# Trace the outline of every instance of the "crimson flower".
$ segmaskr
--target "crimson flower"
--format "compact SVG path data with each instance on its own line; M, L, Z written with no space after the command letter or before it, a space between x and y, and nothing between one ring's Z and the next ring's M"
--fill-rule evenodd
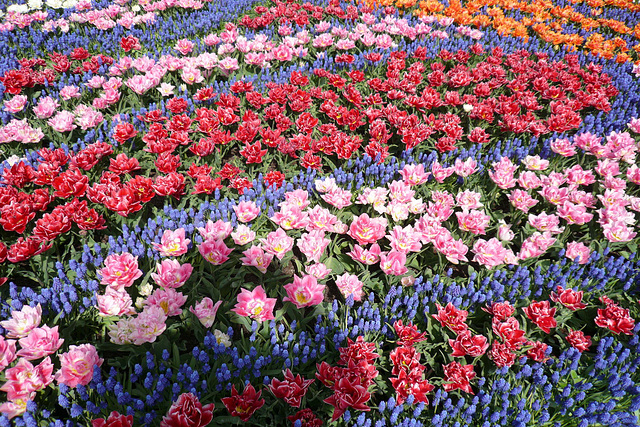
M203 406L195 395L191 393L184 393L179 396L177 401L172 404L166 416L164 416L159 427L203 427L209 424L213 417L212 412L214 408L214 403Z
M312 154L311 151L307 151L303 157L301 159L301 164L304 168L319 169L322 167L321 157Z
M525 344L533 346L527 351L527 356L533 360L538 362L542 362L548 359L546 352L549 345L539 341L534 342L528 342Z
M155 192L153 189L153 179L139 175L138 175L133 178L127 182L125 186L132 191L135 198L141 203L145 203L151 200L155 196Z
M316 374L316 378L320 381L326 386L333 389L338 377L337 373L340 372L340 368L331 366L326 362L324 361L320 364L316 364L317 370Z
M336 57L335 58L335 62L338 63L352 63L355 61L355 57L353 55L347 54L343 54Z
M505 302L492 302L491 305L486 308L481 309L493 315L496 320L500 321L504 321L515 313L515 308L507 301Z
M44 214L36 223L36 226L32 232L32 237L36 240L44 242L50 241L59 235L65 233L71 229L71 219L60 207L56 207L53 212Z
M349 361L353 361L357 364L360 360L366 360L368 364L380 356L375 352L376 348L376 343L371 343L364 341L364 336L359 336L355 342L348 338L348 346L339 349L340 355L340 363L344 365L348 365Z
M373 383L373 379L377 377L378 372L374 365L369 363L365 360L361 360L357 362L349 359L347 367L336 367L336 380L340 378L346 378L353 383L358 383L366 388L367 388Z
M390 357L393 364L392 374L397 375L403 370L409 372L417 368L422 368L423 371L425 367L420 364L420 358L421 354L414 347L408 346L399 346L390 353Z
M237 177L230 181L229 187L237 190L239 195L243 195L245 189L249 189L253 188L253 185L251 181L244 177Z
M529 306L523 309L528 318L530 319L546 333L550 333L550 329L556 327L557 323L554 317L556 310L555 308L551 309L550 306L549 301L536 302L535 299Z
M341 417L348 408L365 411L369 411L370 409L366 404L370 398L370 394L367 390L367 388L357 383L352 383L346 378L341 378L334 386L334 394L323 401L335 407L332 419L334 421Z
M0 240L0 263L4 262L6 259L8 254L8 250L6 245L2 242Z
M78 47L73 50L71 54L69 55L72 60L83 60L89 57L89 53L86 49L81 47Z
M311 409L306 408L298 412L294 415L286 417L294 426L296 421L300 420L301 424L301 427L322 427L322 420L316 417L316 416Z
M133 416L131 415L126 416L121 414L114 410L107 419L99 418L92 421L92 427L133 427Z
M410 371L405 370L401 370L398 375L398 378L391 378L390 380L397 394L396 399L397 404L400 405L407 399L409 395L414 395L414 402L423 402L428 405L428 399L425 395L434 389L434 386L422 378L423 372L425 368L423 365Z
M51 248L52 244L47 244L31 237L24 239L23 237L19 237L15 243L9 248L7 255L8 260L13 263L24 261Z
M29 203L25 202L26 203L14 203L0 207L0 223L5 231L14 231L18 233L23 233L25 230L28 223L34 218L36 214Z
M157 160L154 163L159 172L166 174L174 173L181 166L180 155L173 155L169 152L159 153Z
M226 163L223 167L217 174L223 179L232 179L236 177L236 176L245 171L229 163Z
M128 158L125 153L121 153L116 156L115 160L111 157L110 162L109 170L114 173L118 175L125 174L129 173L134 170L140 169L139 162L135 157Z
M183 113L187 111L188 105L187 101L183 98L179 97L175 97L167 101L166 108L170 110L174 114L179 114Z
M499 368L512 366L515 362L516 354L511 352L507 346L496 341L495 340L490 351L490 357Z
M237 390L235 389L235 385L232 385L232 392L231 397L222 398L221 400L231 415L239 417L243 421L248 421L256 410L260 409L265 403L264 399L260 399L261 391L256 391L254 387L250 384L247 384L242 394L238 394Z
M576 292L571 289L563 289L560 285L557 288L557 293L552 291L551 294L551 301L558 302L573 311L586 308L586 304L582 303L583 292L581 291Z
M585 335L582 331L576 330L570 330L570 332L566 338L570 345L575 348L581 352L588 350L592 343L591 337Z
M84 194L88 186L88 177L80 172L79 169L69 169L63 172L54 179L52 183L53 188L55 189L54 196L59 198L80 197Z
M282 381L274 377L268 387L275 396L282 399L291 406L296 408L300 406L302 397L305 395L309 386L314 380L306 380L299 375L299 374L294 377L293 373L288 368L284 373L284 380Z
M448 392L456 389L460 389L470 394L474 394L469 381L476 376L473 365L462 365L459 363L454 361L449 364L444 366L445 382L443 385L444 390Z
M479 357L485 353L489 346L486 336L480 335L474 335L468 330L467 330L460 333L455 340L453 339L449 339L449 343L453 350L452 356L457 357L464 357L465 355L469 355L473 357Z
M447 327L457 333L467 329L466 320L468 312L464 310L457 309L452 303L448 303L446 307L443 307L438 304L436 304L438 315L431 315L442 324L440 325Z
M275 185L276 188L280 188L285 178L285 176L282 172L276 171L274 170L267 173L264 177L264 181L268 186Z
M635 319L631 318L628 309L624 309L615 303L611 303L604 309L598 309L598 315L595 320L596 325L610 330L615 334L623 333L631 336L635 323Z
M501 322L495 319L492 322L493 332L501 337L508 349L519 349L526 340L524 330L520 329L518 320L509 316L505 321Z
M194 191L190 194L200 194L202 193L211 194L217 189L222 189L221 181L219 177L214 179L210 176L206 175L200 175L202 176L197 176L195 185L194 186Z
M262 146L260 140L253 144L245 143L245 148L239 152L246 160L246 164L257 163L261 163L263 157L267 152L267 150L261 150Z
M116 126L115 131L113 136L115 140L121 144L130 139L136 136L138 132L135 129L132 124L128 123L121 123Z
M105 198L104 203L106 207L122 216L126 217L130 214L139 210L142 209L142 205L132 189L127 187L125 187L113 191Z
M21 161L12 165L10 169L4 169L2 176L3 180L2 184L12 185L18 188L22 188L34 180L35 176L35 172L32 166L26 164L22 161Z
M128 52L132 50L137 50L141 49L141 46L139 41L136 37L132 36L128 36L126 37L122 37L120 43L121 48L126 52Z
M153 190L160 196L172 196L178 200L184 193L185 177L179 173L175 172L172 172L164 176L156 176L155 182L152 186Z

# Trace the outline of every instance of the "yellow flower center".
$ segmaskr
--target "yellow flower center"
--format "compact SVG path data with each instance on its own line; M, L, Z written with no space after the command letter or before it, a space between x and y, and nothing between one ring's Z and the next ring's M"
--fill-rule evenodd
M160 307L164 310L165 314L168 314L169 310L169 303L167 301L163 301L161 302L160 303Z
M296 292L295 297L296 301L300 304L305 304L309 302L311 300L302 292Z
M364 240L366 238L367 238L370 233L371 228L369 227L364 227L361 231L357 233L358 237L359 237Z

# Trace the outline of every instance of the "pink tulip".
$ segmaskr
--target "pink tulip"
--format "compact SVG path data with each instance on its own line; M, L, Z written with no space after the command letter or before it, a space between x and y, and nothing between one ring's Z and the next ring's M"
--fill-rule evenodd
M354 215L354 219L349 228L348 235L357 240L360 245L363 245L369 243L373 243L385 236L386 232L387 220L381 217L371 218L366 213L356 217Z
M53 117L49 118L47 122L54 130L61 133L71 131L77 127L73 124L75 117L73 113L69 111L64 110L59 112Z
M277 224L283 229L286 230L299 229L307 227L309 221L307 213L302 211L300 207L294 204L285 203L280 206L280 210L273 215L270 219Z
M97 306L100 316L121 316L127 314L134 314L135 311L132 300L129 294L124 290L118 291L108 286L104 295L96 295L97 302Z
M99 357L97 352L94 346L90 344L83 344L78 346L71 345L68 352L59 355L61 365L61 369L55 374L55 380L59 383L74 388L78 385L87 385L92 379L95 366L101 366L104 360Z
M231 223L220 220L218 220L214 223L213 221L209 220L204 228L200 227L198 229L201 235L204 240L223 240L227 238L231 233L233 229Z
M424 166L423 164L412 165L406 164L399 174L403 177L403 180L407 185L412 186L418 185L426 182L430 174L431 173L425 173Z
M198 249L202 256L213 265L219 265L227 261L229 259L228 255L234 250L225 245L224 241L219 239L215 240L207 240L200 245L198 245Z
M231 233L231 237L232 237L236 245L242 246L251 242L256 238L256 233L252 231L249 227L243 224L239 224L235 232Z
M264 274L269 266L274 256L274 255L270 253L266 253L260 244L258 245L254 245L249 248L243 252L244 257L240 258L242 265L256 267L260 272Z
M583 243L575 242L568 242L565 256L575 261L579 256L579 264L584 264L588 263L590 254L590 248Z
M0 387L0 391L6 392L8 401L29 400L35 399L36 392L45 388L53 381L53 365L49 357L46 357L38 366L34 367L27 359L23 358L19 359L17 364L5 371L6 382Z
M26 338L22 338L18 341L21 348L16 354L27 360L35 360L51 354L57 351L65 340L59 338L58 326L50 328L44 324L42 327L33 329Z
M177 260L171 259L165 259L159 264L157 264L157 273L151 273L152 279L159 285L165 288L178 288L184 285L184 284L192 274L193 268L190 263L180 264Z
M127 252L119 255L115 254L109 255L105 261L105 267L97 271L101 277L101 284L105 284L116 290L122 290L126 287L130 287L137 278L141 277L143 273L138 267L137 258Z
M266 239L260 239L261 242L265 251L274 255L280 260L284 259L285 254L289 252L293 247L294 239L288 236L282 228L278 228L277 230L268 234Z
M188 245L191 241L190 239L186 239L185 234L185 228L180 228L174 231L170 230L165 230L162 236L160 244L156 243L152 243L153 247L160 252L161 255L166 256L178 256L184 254L188 251Z
M403 253L398 251L392 250L388 254L384 254L384 253L380 255L380 266L383 271L388 274L399 276L405 274L408 270L406 266L406 255Z
M299 309L304 307L313 306L321 303L324 298L324 290L326 286L318 284L316 278L310 275L306 275L301 278L294 274L294 282L284 286L287 293L287 297L283 298L283 301L289 301L296 305Z
M214 304L210 298L206 297L194 306L193 306L188 309L194 314L195 314L200 321L206 328L210 328L213 324L215 320L217 312L219 308L223 301L219 301Z
M307 258L308 261L313 261L318 263L326 248L331 241L327 238L325 238L325 232L320 230L314 230L310 232L302 234L301 238L297 239L297 244L301 251Z
M363 284L356 275L346 273L336 278L336 284L339 289L344 296L347 297L350 295L353 297L354 301L361 301L363 294Z
M144 307L152 307L156 306L162 308L166 316L179 316L182 312L182 306L186 301L186 296L172 288L168 288L166 289L157 289L148 297L144 303Z
M353 250L347 253L350 257L356 261L359 261L367 265L372 265L378 263L381 252L380 246L376 242L368 249L364 249L359 245L355 244Z
M30 331L38 327L41 321L42 309L41 305L39 303L36 307L32 307L25 304L20 311L12 311L12 315L11 319L0 322L0 325L7 331L6 338L19 338L26 337Z
M10 364L16 359L16 340L7 340L2 336L0 334L0 372L2 371Z
M388 239L393 250L406 254L410 252L419 252L422 246L421 241L421 234L413 229L410 225L403 228L403 227L397 225L393 229L390 234L386 235L387 240Z
M488 241L479 238L475 243L472 250L475 254L473 261L490 268L503 264L506 256L506 250L498 239L493 238Z
M305 272L310 275L314 276L317 280L321 280L325 278L330 274L332 270L328 268L325 264L321 263L316 263L318 264L306 265Z
M251 221L257 217L260 213L260 209L255 202L251 201L240 201L237 205L233 207L235 213L239 222L246 223Z
M241 316L247 316L257 321L274 320L273 310L277 300L274 298L268 298L267 295L262 286L258 286L252 291L245 289L241 289L241 294L238 295L235 307L231 310Z

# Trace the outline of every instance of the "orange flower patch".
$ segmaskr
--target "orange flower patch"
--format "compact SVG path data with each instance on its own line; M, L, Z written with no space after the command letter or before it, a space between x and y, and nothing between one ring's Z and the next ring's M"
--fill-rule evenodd
M526 43L534 32L544 41L558 45L564 45L568 51L585 50L608 59L615 58L617 62L638 60L638 48L630 48L621 36L632 35L640 41L640 23L632 29L623 22L614 19L602 18L603 8L618 8L630 12L640 11L640 5L630 0L570 0L571 5L559 5L552 0L534 0L530 1L508 0L476 0L464 3L459 0L452 0L447 6L439 0L364 0L366 4L387 6L393 3L400 10L412 9L413 13L418 16L433 15L451 17L457 25L469 25L478 28L493 27L500 35L520 37ZM597 31L585 38L576 34L577 30ZM584 13L577 10L572 5L587 5L590 9ZM512 12L519 12L517 19Z

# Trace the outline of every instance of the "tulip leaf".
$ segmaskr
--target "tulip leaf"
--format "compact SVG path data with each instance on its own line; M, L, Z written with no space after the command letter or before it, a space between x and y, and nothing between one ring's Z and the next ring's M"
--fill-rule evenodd
M333 257L329 257L324 262L327 267L332 270L332 274L334 274L338 275L343 273L345 269L343 265L338 259Z

